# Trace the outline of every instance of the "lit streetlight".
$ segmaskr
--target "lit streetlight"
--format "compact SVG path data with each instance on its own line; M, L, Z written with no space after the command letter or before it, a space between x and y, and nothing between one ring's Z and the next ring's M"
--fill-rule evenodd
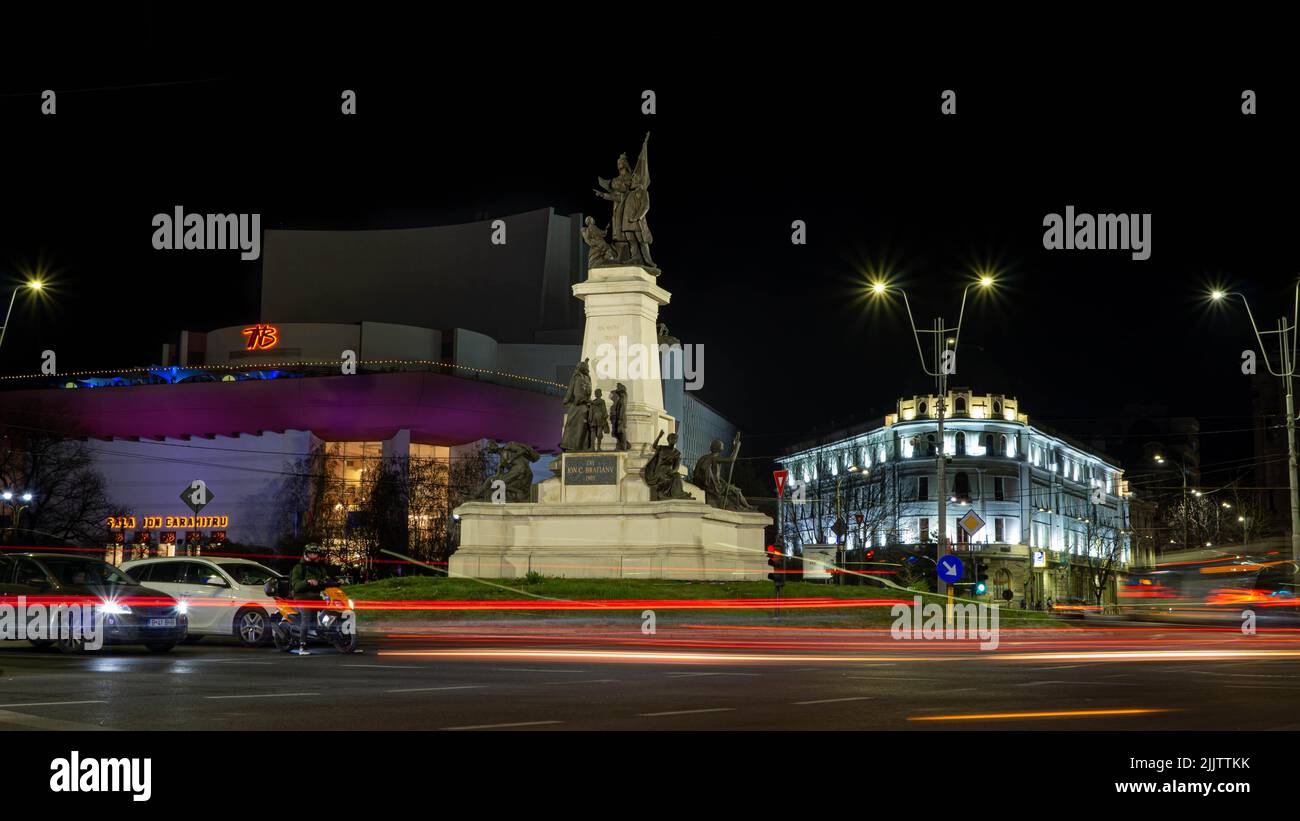
M1244 307L1270 374L1283 380L1285 392L1285 403L1288 452L1288 474L1290 494L1292 559L1300 561L1300 481L1297 477L1297 458L1295 425L1296 415L1293 387L1297 349L1296 330L1300 320L1300 283L1296 284L1292 318L1281 317L1278 321L1276 330L1260 332L1245 295L1216 288L1210 292L1209 297L1213 302L1222 302L1236 296ZM1277 334L1280 360L1276 369L1264 342L1264 335Z
M942 317L936 318L933 330L917 329L906 292L881 280L874 281L870 287L873 296L882 296L890 292L897 292L902 298L914 336L923 372L935 378L938 383L936 449L937 482L939 491L936 497L939 538L936 563L948 554L947 515L946 455L944 451L944 421L946 414L947 377L954 369L956 353L959 342L967 297L972 286L987 290L995 284L994 278L986 273L963 289L958 321L956 327L946 327ZM932 370L924 355L920 333L934 334L935 362ZM941 579L937 579L939 594L947 592L947 584ZM944 350L939 350L941 339Z
M18 293L21 289L26 288L34 292L40 292L43 287L43 283L39 279L34 279L14 287L9 305L7 310L4 324L0 326L0 346L2 346L7 328L9 324L13 309Z

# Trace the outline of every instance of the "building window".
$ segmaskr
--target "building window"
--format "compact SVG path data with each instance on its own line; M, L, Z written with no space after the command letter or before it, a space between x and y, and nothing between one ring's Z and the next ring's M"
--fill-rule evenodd
M984 445L987 455L993 455L994 451L994 438L992 434L985 434L984 439Z
M993 413L995 417L1002 416L1002 403L998 400L993 401Z
M932 457L936 455L936 440L934 434L927 434L926 440L927 446L926 451L926 455Z
M1005 501L1005 481L1004 477L994 477L994 497L996 501Z
M917 406L917 410L918 414L924 416L927 412L927 403L924 401L920 401Z
M1000 544L1005 543L1005 535L1004 518L1000 517L995 517L994 522L995 528L995 542Z
M955 446L957 455L966 455L966 440L964 432L958 431L955 436Z
M1008 455L1007 445L1008 443L1006 434L999 435L999 446L997 455L1002 456Z
M954 408L955 412L964 414L966 411L966 402L965 397L959 396L954 399Z
M929 496L928 491L928 477L918 477L917 482L917 501L927 501Z
M921 518L918 520L919 536L919 541L922 543L928 543L930 540L930 533L929 518Z
M958 499L968 499L970 496L970 486L968 474L964 470L956 473L954 478L953 493Z

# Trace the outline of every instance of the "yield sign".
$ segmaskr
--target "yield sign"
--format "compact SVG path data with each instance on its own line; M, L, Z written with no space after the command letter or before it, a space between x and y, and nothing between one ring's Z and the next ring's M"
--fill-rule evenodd
M774 480L775 480L778 492L778 496L782 496L784 486L789 474L788 470L784 469L773 471Z
M972 509L971 509L958 519L958 523L968 535L972 536L985 526L985 521Z

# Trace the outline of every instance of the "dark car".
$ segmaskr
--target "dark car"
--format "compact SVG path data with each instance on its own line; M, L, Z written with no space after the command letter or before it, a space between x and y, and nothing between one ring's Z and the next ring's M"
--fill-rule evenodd
M127 573L102 560L69 554L24 553L20 554L0 554L0 600L13 607L21 595L29 605L41 602L92 605L102 614L103 644L141 644L153 652L167 652L186 637L188 625L186 606L167 594L143 586ZM65 652L78 652L88 649L84 640L64 637L28 639L34 646L43 647L56 644Z

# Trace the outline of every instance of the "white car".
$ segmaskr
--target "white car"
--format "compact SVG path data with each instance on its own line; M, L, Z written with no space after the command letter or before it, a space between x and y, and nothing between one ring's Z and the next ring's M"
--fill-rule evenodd
M266 580L284 576L254 561L240 559L187 557L145 559L125 562L121 566L131 577L150 588L164 592L188 604L189 620L188 644L206 635L233 636L249 647L269 644L272 639L272 623L280 617L275 601L264 593Z

